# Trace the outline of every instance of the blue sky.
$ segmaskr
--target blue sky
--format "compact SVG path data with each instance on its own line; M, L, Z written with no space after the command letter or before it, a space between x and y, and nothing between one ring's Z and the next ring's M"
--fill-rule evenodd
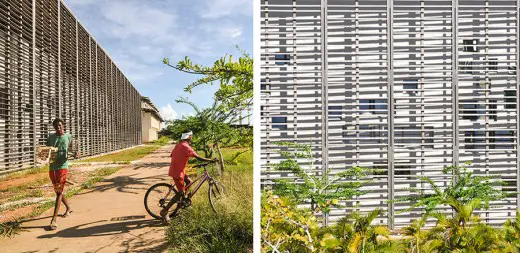
M176 62L188 55L195 63L210 65L217 59L226 54L238 55L236 45L253 56L253 43L252 0L247 0L116 0L64 0L75 15L110 56L116 64L143 96L148 96L160 110L165 119L179 118L183 115L193 114L191 107L173 101L180 96L188 97L200 107L206 107L212 104L211 96L218 86L200 86L190 95L182 89L195 80L197 76L182 73L166 66L162 62L163 57L169 57L171 62Z

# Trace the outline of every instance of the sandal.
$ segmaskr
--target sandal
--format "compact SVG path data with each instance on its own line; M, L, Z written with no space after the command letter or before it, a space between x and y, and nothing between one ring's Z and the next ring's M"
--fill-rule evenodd
M170 219L170 218L167 211L165 213L165 210L161 210L160 214L161 216L162 224L166 226L169 225Z
M62 216L63 218L67 217L72 214L73 214L73 210L68 210L70 211L66 211Z
M55 221L52 221L49 227L51 231L52 230L56 230L57 229L57 225Z

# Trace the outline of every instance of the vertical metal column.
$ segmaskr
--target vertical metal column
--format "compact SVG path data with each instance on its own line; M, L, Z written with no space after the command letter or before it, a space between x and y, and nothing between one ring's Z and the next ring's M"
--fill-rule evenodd
M322 173L326 176L328 169L328 105L327 72L328 67L327 60L328 62L327 47L327 0L321 0L321 35L322 66L322 120ZM323 222L324 226L328 226L328 214L323 213Z
M36 3L37 0L32 0L32 56L33 54L32 63L32 82L33 91L32 93L33 99L32 103L33 107L33 130L32 128L33 134L33 165L36 165L37 152L38 140L36 133L37 111L37 100L36 95L37 97L36 72Z
M459 161L459 124L458 91L458 0L453 0L452 5L452 112L453 134L453 164L458 167Z
M57 117L62 118L62 81L61 60L61 0L59 0L58 2L57 0L58 8L58 113Z
M520 157L519 153L520 149L520 116L520 89L518 86L520 83L520 59L519 55L520 51L520 0L517 0L516 3L516 192L520 187ZM520 194L516 194L516 205L519 210L520 208Z
M393 204L394 196L394 96L393 91L394 87L393 78L393 17L393 0L387 0L387 64L387 76L388 80L387 87L388 120L388 152L387 156L388 164L388 201L388 225L389 229L393 229L394 225L394 202Z
M76 128L76 136L72 136L77 142L78 143L81 139L82 140L80 132L81 132L79 112L81 111L79 100L80 102L79 92L80 94L79 75L80 75L79 68L79 51L78 26L78 22L76 19L75 25L75 29L76 35L75 33L76 45L76 82L75 95L76 102L76 117L74 121L73 121Z

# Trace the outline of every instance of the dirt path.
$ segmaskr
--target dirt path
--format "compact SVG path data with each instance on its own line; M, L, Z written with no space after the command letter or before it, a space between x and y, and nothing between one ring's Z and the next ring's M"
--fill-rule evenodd
M0 239L0 252L24 252L28 253L45 252L160 252L166 251L166 244L164 235L165 229L159 222L148 215L144 208L143 202L144 194L148 187L156 183L168 180L167 173L169 162L169 153L173 146L167 145L141 159L135 164L126 166L99 183L94 187L73 197L70 201L74 214L66 218L58 218L58 229L54 231L47 230L53 210L48 210L39 217L23 223L22 227L28 230L11 239L5 238Z

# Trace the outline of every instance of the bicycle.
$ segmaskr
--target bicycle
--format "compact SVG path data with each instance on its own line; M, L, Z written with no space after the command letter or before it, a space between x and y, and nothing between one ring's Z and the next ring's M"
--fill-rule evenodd
M169 209L171 213L169 214L170 218L174 217L180 209L182 209L191 205L191 199L194 195L199 190L203 183L207 181L209 185L208 190L208 198L213 211L218 214L218 203L226 196L226 190L223 184L210 176L206 168L210 163L205 163L203 164L195 165L194 168L204 167L204 173L198 178L194 180L188 185L186 187L187 192L186 196L187 202L180 201L180 195L173 184L165 183L159 183L152 186L148 189L145 195L144 200L145 209L150 215L156 219L162 219L160 212L163 208L167 206L170 201L175 201L173 205ZM199 182L192 191L190 189L198 180Z

